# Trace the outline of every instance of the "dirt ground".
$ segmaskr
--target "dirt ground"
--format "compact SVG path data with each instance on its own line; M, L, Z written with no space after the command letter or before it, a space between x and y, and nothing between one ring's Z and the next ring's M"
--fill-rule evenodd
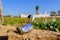
M0 26L0 40L60 40L60 33L58 32L49 31L38 29L34 29L31 31L22 35L21 36L18 32L17 34L16 27L12 26Z

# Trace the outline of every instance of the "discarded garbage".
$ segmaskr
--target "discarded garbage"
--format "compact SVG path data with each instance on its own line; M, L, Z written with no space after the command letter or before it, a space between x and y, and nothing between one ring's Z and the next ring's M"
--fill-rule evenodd
M25 25L21 27L19 27L21 26L17 27L17 31L21 34L26 33L32 30L33 29L33 25L29 23Z
M34 21L35 17L36 16L30 15L28 16L29 20Z

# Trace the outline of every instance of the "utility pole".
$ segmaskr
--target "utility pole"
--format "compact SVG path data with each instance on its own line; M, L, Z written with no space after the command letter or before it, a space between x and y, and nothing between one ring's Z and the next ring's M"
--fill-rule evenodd
M2 0L0 0L0 24L4 23L3 22L3 16L2 5Z

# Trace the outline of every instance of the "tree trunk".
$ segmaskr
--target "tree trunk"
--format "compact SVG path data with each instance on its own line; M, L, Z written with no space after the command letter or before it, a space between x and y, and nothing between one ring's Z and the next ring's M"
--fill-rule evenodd
M36 11L36 15L38 15L38 8Z
M3 17L2 6L1 0L0 1L0 24L4 23L3 22Z

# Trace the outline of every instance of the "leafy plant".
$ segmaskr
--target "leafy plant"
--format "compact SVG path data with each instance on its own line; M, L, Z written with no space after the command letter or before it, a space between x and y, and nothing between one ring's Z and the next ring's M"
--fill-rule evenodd
M34 20L37 22L32 22L32 23L34 26L40 28L38 29L43 29L48 30L55 31L59 32L60 30L60 21L55 20L57 21L50 21L48 20L47 22L43 21L38 20L40 21L38 21Z

